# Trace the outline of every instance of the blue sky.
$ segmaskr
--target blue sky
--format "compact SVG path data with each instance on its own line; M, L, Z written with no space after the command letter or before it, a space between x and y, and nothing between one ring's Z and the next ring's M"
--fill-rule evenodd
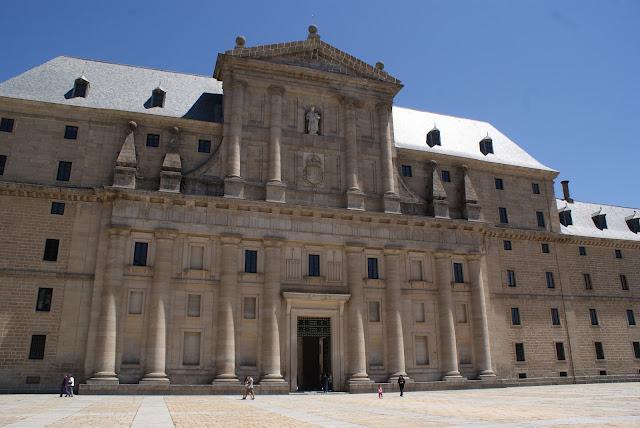
M406 85L396 99L396 105L489 121L544 164L560 171L555 193L560 195L559 179L571 179L572 194L577 200L640 207L637 167L640 151L640 1L632 0L411 1L343 1L325 0L289 1L104 1L4 1L0 18L0 40L4 40L0 71L0 82L61 54L208 75L211 74L217 53L232 48L237 34L246 35L248 45L305 39L308 24L315 23L323 40L372 64L381 59L389 71Z

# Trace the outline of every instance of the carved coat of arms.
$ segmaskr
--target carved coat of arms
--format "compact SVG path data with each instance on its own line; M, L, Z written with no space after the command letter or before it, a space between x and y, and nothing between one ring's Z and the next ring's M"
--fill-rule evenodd
M305 154L305 158L303 174L305 180L310 184L315 186L320 185L324 181L324 177L323 162L321 157L316 154Z

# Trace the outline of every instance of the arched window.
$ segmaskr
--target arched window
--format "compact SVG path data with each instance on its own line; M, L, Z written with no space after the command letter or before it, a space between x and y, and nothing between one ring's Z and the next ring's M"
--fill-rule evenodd
M89 86L89 82L85 76L81 76L75 80L74 85L73 93L72 97L81 97L86 98Z
M440 132L435 126L432 130L427 133L426 140L427 145L431 147L437 146L441 146Z
M151 107L158 107L162 108L164 105L166 93L166 91L159 86L153 90L151 100Z
M492 141L492 140L487 134L487 137L483 138L480 142L479 144L480 150L485 156L490 153L494 153Z

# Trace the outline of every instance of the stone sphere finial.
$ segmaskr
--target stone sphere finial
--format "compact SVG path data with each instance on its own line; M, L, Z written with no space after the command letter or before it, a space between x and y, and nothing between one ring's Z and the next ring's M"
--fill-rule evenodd
M314 24L310 24L308 28L308 31L310 35L316 35L318 30L317 26Z
M129 121L128 124L128 126L132 131L136 129L138 125L137 124L135 121Z
M375 68L379 70L383 70L384 68L384 63L382 61L378 61L377 63L376 61Z
M178 126L174 126L172 129L175 134L178 134L180 132L180 128Z
M240 35L236 37L236 48L242 48L244 47L246 43L246 39L244 36Z

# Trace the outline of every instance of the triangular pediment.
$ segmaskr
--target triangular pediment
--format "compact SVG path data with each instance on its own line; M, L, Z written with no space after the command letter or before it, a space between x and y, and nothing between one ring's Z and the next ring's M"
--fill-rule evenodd
M401 85L400 81L386 72L381 64L374 67L355 57L324 42L317 35L311 34L308 39L301 41L289 42L249 47L239 45L224 54L229 56L254 59L341 74Z

